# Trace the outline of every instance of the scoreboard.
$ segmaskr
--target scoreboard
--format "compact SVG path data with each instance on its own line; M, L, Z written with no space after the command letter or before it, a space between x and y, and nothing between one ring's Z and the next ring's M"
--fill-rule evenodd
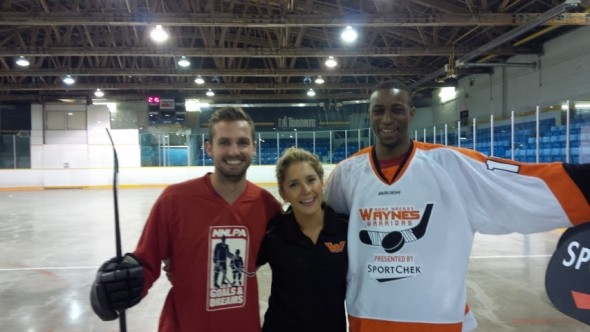
M186 111L184 99L179 97L171 97L149 96L146 99L148 107L149 120L150 124L183 124L186 120Z

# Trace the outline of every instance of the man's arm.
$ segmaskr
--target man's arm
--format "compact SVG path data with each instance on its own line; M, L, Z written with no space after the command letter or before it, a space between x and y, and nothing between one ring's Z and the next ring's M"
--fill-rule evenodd
M346 215L350 215L350 207L349 205L342 187L343 181L343 177L345 172L339 163L330 174L326 183L324 190L324 201L338 213Z
M150 288L160 275L162 262L165 258L172 258L169 253L170 237L167 221L171 217L166 206L171 203L171 197L164 192L158 199L152 208L134 254L141 262L143 266L144 276L144 288L142 296L145 296Z
M460 196L473 229L482 233L495 234L504 234L512 232L528 233L545 231L561 227L568 227L590 221L590 206L586 197L589 185L583 182L588 176L588 165L571 165L560 163L545 163L535 164L490 157L470 150L452 148L439 148L425 151L453 181L453 185Z

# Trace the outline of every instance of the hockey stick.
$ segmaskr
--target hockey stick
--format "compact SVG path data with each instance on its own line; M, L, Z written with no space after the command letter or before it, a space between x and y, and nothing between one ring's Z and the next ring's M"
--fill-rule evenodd
M118 173L119 169L118 164L118 158L115 146L112 137L108 128L105 128L112 146L114 159L113 189L114 204L115 220L115 229L116 251L116 256L119 261L122 257L121 239L120 230L119 220L118 201ZM125 310L119 310L119 322L120 332L127 332L126 323L126 315Z

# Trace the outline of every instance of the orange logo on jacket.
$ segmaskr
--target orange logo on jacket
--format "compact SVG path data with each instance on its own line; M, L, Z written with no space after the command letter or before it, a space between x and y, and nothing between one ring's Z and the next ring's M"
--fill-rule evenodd
M324 244L328 249L331 253L339 253L343 251L345 247L346 243L346 241L341 241L338 243L324 242Z

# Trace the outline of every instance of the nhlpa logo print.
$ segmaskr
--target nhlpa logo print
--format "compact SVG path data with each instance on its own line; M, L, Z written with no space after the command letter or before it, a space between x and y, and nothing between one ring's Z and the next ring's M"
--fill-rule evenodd
M408 229L400 231L385 232L365 230L360 231L359 234L360 241L365 244L375 246L382 246L387 253L394 253L400 250L405 243L416 241L424 236L429 220L433 206L433 203L426 204L425 210L418 226Z
M246 297L247 281L242 275L244 274L249 275L244 270L248 265L248 244L249 238L248 229L242 226L218 226L214 227L210 227L209 242L209 253L210 259L208 265L208 274L209 282L207 290L207 310L212 311L243 307L246 303Z

